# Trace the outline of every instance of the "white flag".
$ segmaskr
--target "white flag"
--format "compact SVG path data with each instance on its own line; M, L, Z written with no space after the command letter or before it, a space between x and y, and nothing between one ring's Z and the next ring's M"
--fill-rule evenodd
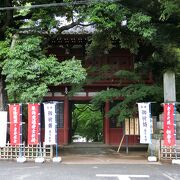
M5 111L0 111L0 147L5 147L6 145L7 130L7 112Z
M140 143L147 144L151 143L151 132L150 128L151 124L150 111L150 103L138 103L139 118L140 128Z
M56 144L56 129L55 114L55 104L50 104L50 103L48 104L44 104L44 108L45 120L45 144L47 145L51 145Z

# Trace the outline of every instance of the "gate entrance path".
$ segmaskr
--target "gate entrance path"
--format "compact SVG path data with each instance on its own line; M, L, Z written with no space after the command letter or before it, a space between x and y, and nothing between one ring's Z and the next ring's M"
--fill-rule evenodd
M106 145L102 143L72 143L72 144L65 146L61 147L59 151L59 156L63 157L62 158L62 163L65 164L148 164L147 157L147 148L142 146L143 147L129 147L129 151L127 155L125 148L123 146L119 153L117 153L117 148L119 147L114 147ZM155 162L156 165L159 162Z

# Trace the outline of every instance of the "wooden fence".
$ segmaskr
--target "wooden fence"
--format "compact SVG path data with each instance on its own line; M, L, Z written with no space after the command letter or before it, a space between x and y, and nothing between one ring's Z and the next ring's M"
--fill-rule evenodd
M160 160L169 160L176 159L180 159L180 142L178 141L176 142L176 146L172 146L168 147L169 146L163 146L163 140L161 140L160 147Z
M46 160L51 160L53 157L53 146L51 145L47 145L43 144L43 146L40 146L40 144L36 145L28 145L26 146L24 142L20 147L20 145L16 146L13 146L8 142L6 146L7 147L1 147L0 150L0 159L16 159L21 156L27 157L25 158L28 160L33 160L38 157L42 157Z

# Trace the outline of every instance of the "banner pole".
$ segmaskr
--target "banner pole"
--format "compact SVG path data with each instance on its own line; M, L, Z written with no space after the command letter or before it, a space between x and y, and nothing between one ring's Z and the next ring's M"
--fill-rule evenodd
M57 109L56 108L57 108L57 104L55 104L55 122L56 134L56 158L58 158L58 133L57 120L57 112L56 114Z
M36 143L36 147L38 152L38 157L35 158L35 162L38 163L43 163L44 161L44 156L43 158L42 153L41 138L41 107L40 103L37 103L36 106L38 106L38 117L37 115L38 119L38 143Z
M151 152L150 153L152 157L153 155L152 144L152 140L153 128L152 130L153 126L153 121L151 111L151 103L149 104L150 114L150 144Z
M176 103L174 103L174 132L175 144L175 148L174 149L175 153L175 157L177 160L177 156L176 145Z
M20 104L20 157L22 157L22 104Z
M41 117L40 119L41 115L40 104L38 103L39 106L38 111L39 109L38 116L38 126L39 130L38 135L38 140L40 147L39 146L40 150L39 153L42 158L42 151L41 146L42 148L41 143Z

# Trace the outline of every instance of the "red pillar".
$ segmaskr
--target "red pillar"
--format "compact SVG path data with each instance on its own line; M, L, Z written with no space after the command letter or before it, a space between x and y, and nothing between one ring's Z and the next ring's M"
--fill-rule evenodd
M67 145L68 143L69 129L69 102L67 97L65 97L64 102L64 144Z
M110 128L109 119L106 114L109 112L110 106L110 102L108 101L106 101L105 106L105 118L104 119L105 123L104 121L105 135L105 144L109 144L110 143L109 136L110 132Z

